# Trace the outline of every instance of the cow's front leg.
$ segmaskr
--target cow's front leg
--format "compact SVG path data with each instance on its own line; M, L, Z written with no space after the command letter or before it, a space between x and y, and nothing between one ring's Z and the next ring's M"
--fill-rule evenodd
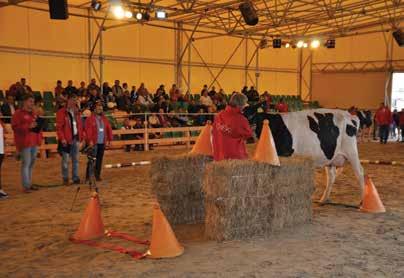
M329 199L333 184L334 184L336 176L336 167L334 166L329 166L325 167L327 179L326 187L324 192L320 200L320 203L324 204L330 202L330 199Z

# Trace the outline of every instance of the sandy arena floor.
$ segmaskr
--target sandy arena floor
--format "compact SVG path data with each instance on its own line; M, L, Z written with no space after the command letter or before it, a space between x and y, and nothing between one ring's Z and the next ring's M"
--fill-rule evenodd
M404 167L364 165L367 173L371 176L388 211L380 215L362 213L352 208L330 205L321 207L313 203L314 219L312 223L274 235L272 238L218 243L203 240L200 226L176 227L177 236L186 248L184 255L176 259L134 261L127 255L69 243L68 238L76 229L89 199L89 190L83 185L72 213L70 208L76 187L50 187L31 194L21 194L18 163L12 158L8 158L3 166L4 188L10 195L10 199L0 202L0 277L232 277L404 277ZM150 182L147 167L105 170L100 190L105 227L147 239L151 230L152 196L150 192ZM346 167L343 173L337 180L331 196L334 202L357 205L359 200L358 187L350 167ZM387 159L404 161L404 144L381 145L373 143L360 144L361 159ZM38 161L35 169L34 182L41 185L52 185L60 183L60 162L59 158ZM116 152L105 155L105 163L146 160L159 155L181 153L186 150L161 150L148 153L130 153ZM317 184L314 199L318 199L324 187L324 174L319 170L316 175ZM143 246L127 245L142 250ZM119 241L122 246L126 243Z

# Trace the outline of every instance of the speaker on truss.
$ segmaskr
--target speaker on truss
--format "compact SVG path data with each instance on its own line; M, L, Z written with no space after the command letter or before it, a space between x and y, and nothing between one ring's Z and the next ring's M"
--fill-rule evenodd
M68 19L69 15L68 13L68 9L67 0L50 0L48 1L49 5L50 19L64 20Z
M392 34L395 40L400 47L403 47L404 45L404 33L399 29L395 31Z
M257 24L259 19L258 18L256 11L253 6L251 2L247 1L239 5L239 9L241 13L246 24L249 25L253 26Z

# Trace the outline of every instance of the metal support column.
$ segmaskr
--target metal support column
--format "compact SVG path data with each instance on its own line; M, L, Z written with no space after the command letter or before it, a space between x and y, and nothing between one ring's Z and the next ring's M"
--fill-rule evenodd
M191 52L192 46L192 39L189 44L188 51L188 83L187 81L188 85L188 92L192 93L191 92L191 64L192 56Z
M87 22L88 36L88 81L90 81L92 77L92 72L91 67L92 69L91 62L91 55L90 57L91 49L91 44L92 46L91 37L91 17L90 19L91 14L91 10L89 9L87 10L88 14Z
M248 70L248 40L246 37L245 42L245 52L244 63L245 67L244 74L244 86L247 86Z
M182 23L176 23L177 28L175 32L175 58L176 62L175 75L175 84L177 84L177 87L181 88L182 86L182 59L181 55L182 53Z
M255 78L255 88L259 93L259 78L260 74L259 67L259 51L260 50L256 51L256 61Z
M298 48L298 52L297 59L298 57L297 70L297 92L301 99L302 95L302 86L301 88L302 82L302 64L303 52L301 47L299 50Z
M99 60L100 72L99 74L100 78L99 83L100 81L100 87L101 95L103 95L103 66L104 62L103 51L103 30L101 30L99 40Z

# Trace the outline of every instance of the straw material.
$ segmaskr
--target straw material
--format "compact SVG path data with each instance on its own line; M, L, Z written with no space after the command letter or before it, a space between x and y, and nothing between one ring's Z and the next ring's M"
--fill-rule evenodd
M179 156L163 157L153 160L150 172L152 184L152 189L157 198L162 210L170 224L183 224L200 223L204 221L204 195L202 191L202 186L206 164L212 160L209 156L188 154Z
M233 160L214 162L207 165L204 182L205 202L205 234L208 239L218 240L245 239L255 236L266 236L281 229L310 221L312 217L311 196L314 191L314 167L311 160L299 157L282 158L280 167L249 160Z

